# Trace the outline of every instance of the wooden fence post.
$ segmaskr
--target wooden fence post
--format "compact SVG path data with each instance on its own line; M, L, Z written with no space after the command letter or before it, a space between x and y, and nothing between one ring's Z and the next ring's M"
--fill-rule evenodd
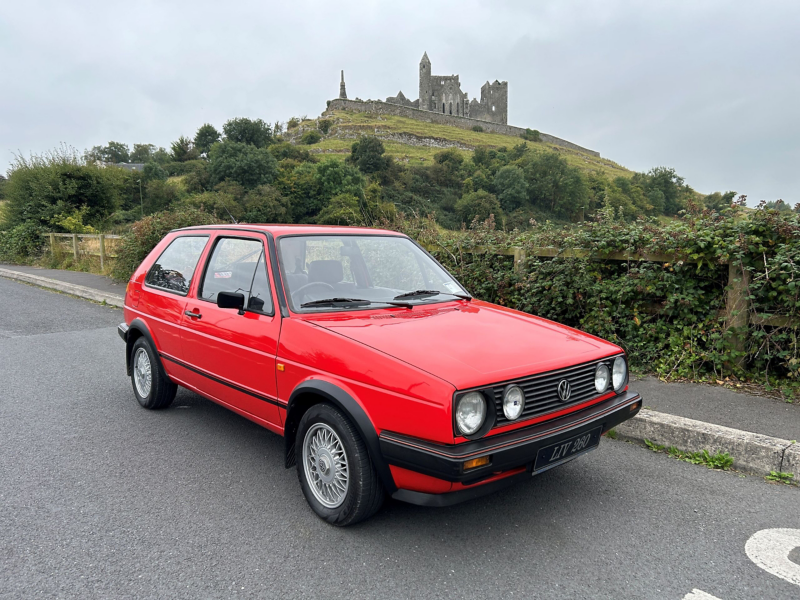
M50 246L51 250L51 255L55 255L55 243L56 245L55 236L53 232L49 233Z
M733 259L729 264L728 281L729 287L726 304L725 325L726 330L730 328L737 328L732 342L734 349L742 353L745 349L747 328L749 323L749 306L748 293L750 276L748 271L742 269L741 261ZM744 366L744 355L735 361L738 366Z
M100 263L101 271L105 270L104 269L105 257L105 238L104 234L99 234L99 241Z
M76 233L73 233L72 236L74 259L77 261L79 257L78 242L78 237Z
M514 270L518 272L522 271L523 265L526 258L526 253L524 249L519 247L513 247L514 255Z

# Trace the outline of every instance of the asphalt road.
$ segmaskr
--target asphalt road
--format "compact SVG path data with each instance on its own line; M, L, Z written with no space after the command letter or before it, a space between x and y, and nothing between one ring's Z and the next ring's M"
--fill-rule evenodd
M282 468L282 439L198 396L182 391L171 409L152 413L137 406L124 371L122 344L115 331L122 312L0 278L0 598L627 598L680 599L696 588L722 600L799 598L800 587L757 567L745 554L745 544L756 531L772 528L800 529L800 490L683 463L627 443L605 440L598 451L495 495L446 509L421 508L392 501L371 521L341 530L321 522L305 504L294 471ZM800 562L797 549L789 557Z

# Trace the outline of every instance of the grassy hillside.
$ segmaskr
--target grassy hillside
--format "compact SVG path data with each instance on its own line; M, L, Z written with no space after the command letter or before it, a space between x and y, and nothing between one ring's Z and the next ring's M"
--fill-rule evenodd
M303 120L299 126L287 132L286 137L298 141L304 132L316 128L319 119L329 119L334 123L328 134L319 142L308 147L311 152L329 156L343 158L349 154L352 143L361 135L373 135L382 139L387 153L399 161L409 164L432 164L433 155L444 147L455 147L466 154L476 147L483 146L494 148L505 147L509 149L525 141L518 137L493 133L479 132L448 126L424 122L402 117L345 111L329 111L317 120ZM608 159L594 156L575 150L541 142L537 143L527 141L528 147L540 151L555 151L564 157L570 165L580 168L584 172L600 172L611 178L622 176L630 177L634 173Z

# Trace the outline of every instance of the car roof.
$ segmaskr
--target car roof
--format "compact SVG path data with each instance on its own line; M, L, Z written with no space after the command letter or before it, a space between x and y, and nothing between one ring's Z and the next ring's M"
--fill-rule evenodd
M395 231L374 228L330 225L255 224L220 224L216 225L195 226L177 229L172 231L214 230L237 231L261 231L270 233L275 237L306 234L349 235L357 234L368 235L389 235L407 237L403 234Z

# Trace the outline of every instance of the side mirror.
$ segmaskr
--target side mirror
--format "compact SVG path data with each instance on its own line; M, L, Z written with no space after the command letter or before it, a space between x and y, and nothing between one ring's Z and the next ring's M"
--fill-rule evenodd
M245 302L244 294L232 292L219 292L217 296L217 306L226 309L237 309L240 315L244 315L244 300Z

